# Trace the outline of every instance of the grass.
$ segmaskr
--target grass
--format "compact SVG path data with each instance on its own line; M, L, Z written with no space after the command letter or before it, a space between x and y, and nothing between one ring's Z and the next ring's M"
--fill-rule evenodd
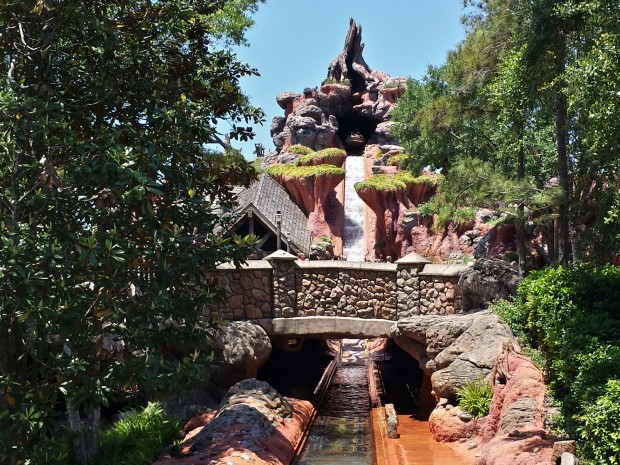
M488 415L493 395L493 386L487 381L481 379L476 381L469 381L461 388L457 390L457 397L460 407L475 417L483 417Z
M265 171L264 170L261 166L262 163L264 159L264 157L258 157L250 163L253 166L257 173L262 173Z
M313 161L317 160L321 160L321 164L331 164L330 159L335 161L341 158L346 156L346 152L342 149L336 148L328 148L309 154L305 155L298 160L299 165L307 165L312 164Z
M393 175L385 174L379 174L371 176L367 180L356 183L355 188L357 192L372 190L379 191L394 191L407 189L408 187L419 184L437 185L439 178L425 175L417 176L417 177L408 172L402 172Z
M310 155L315 153L316 152L308 147L300 145L291 145L287 150L288 153L299 155Z
M325 164L310 166L300 166L288 164L277 164L267 168L267 174L277 177L280 176L287 176L298 179L305 178L310 178L322 176L344 176L345 172L344 168L339 168L333 165Z
M109 429L103 432L100 439L100 450L97 465L147 465L157 458L163 448L180 439L179 428L178 424L166 418L161 406L156 403L149 403L143 411L131 413L117 422Z

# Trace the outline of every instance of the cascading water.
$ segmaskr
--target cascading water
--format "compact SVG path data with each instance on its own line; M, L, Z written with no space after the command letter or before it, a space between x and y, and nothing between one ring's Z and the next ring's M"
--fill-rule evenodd
M354 188L354 184L365 179L364 163L365 161L363 156L347 156L345 164L345 189L344 212L345 217L344 224L343 254L348 261L364 261L366 253L365 226L365 204L358 195Z

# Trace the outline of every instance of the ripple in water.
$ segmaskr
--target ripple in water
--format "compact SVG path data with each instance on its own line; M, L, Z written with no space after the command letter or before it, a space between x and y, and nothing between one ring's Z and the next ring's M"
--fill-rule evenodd
M305 446L296 464L301 465L344 465L348 464L371 465L372 461L370 450L370 400L368 392L368 373L366 365L365 344L349 345L344 347L342 365L337 368L311 429Z

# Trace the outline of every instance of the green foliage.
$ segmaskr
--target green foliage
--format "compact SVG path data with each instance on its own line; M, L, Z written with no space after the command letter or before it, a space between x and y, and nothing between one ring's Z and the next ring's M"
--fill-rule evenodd
M410 155L405 153L400 153L402 154L395 155L390 157L387 161L388 165L400 166L404 166L405 162L411 157Z
M391 191L404 190L417 184L424 184L435 185L439 182L438 177L423 175L417 177L406 171L395 174L378 174L371 176L364 181L359 182L354 185L357 192L368 190L387 191Z
M262 163L264 159L264 157L257 157L253 162L252 160L251 165L257 173L262 173L265 171L262 167Z
M457 390L457 397L460 407L475 417L483 417L488 415L493 395L493 386L487 381L482 379L475 381L469 381L462 387Z
M581 445L583 454L601 465L617 465L620 461L620 401L620 380L614 379L607 382L603 394L597 398L595 403L591 403L584 406L584 412L579 418L581 424L580 431Z
M342 160L346 157L346 153L343 149L333 148L328 148L302 156L298 161L298 164L303 165L307 165L318 162L324 164L334 164L333 161Z
M457 224L467 223L474 220L476 215L475 209L466 207L455 207L447 203L440 202L441 196L435 196L428 202L418 205L418 209L421 216L429 218L434 216L433 230L437 232L441 230L451 223L456 225Z
M275 177L286 176L299 179L304 178L312 178L322 176L344 176L345 170L332 165L326 164L311 166L298 166L290 164L277 164L269 167L266 172L271 176Z
M314 155L316 152L308 147L300 145L291 145L287 150L289 153L297 155Z
M559 425L574 437L586 438L597 441L605 437L606 442L580 442L585 458L597 459L597 463L615 463L599 461L601 455L618 447L618 437L607 436L603 425L596 425L593 419L603 414L608 398L608 381L620 379L620 269L612 266L597 267L590 265L579 265L537 271L528 276L520 286L514 303L497 303L493 308L511 328L516 335L538 353L542 359L544 369L549 376L552 393L560 409Z
M316 152L316 156L320 158L329 158L342 157L346 156L346 151L342 149L338 148L326 148Z
M30 456L35 445L58 432L59 406L67 405L67 413L96 421L96 412L111 394L129 389L146 390L149 396L185 387L203 377L211 357L201 344L211 331L201 311L220 294L214 283L204 282L202 271L228 261L240 266L253 247L248 238L226 239L218 232L230 225L235 206L232 185L249 185L256 173L237 151L217 152L205 149L205 143L222 141L225 137L246 140L252 136L252 125L263 121L262 111L249 105L239 80L258 71L239 61L232 51L215 45L228 37L231 43L239 43L250 17L232 17L226 26L219 19L253 10L258 0L164 2L103 0L95 2L4 1L0 18L0 187L0 399L1 463L15 463ZM96 452L97 422L88 436L87 453ZM170 357L168 347L188 347L178 358ZM217 127L231 127L229 134L220 134ZM77 462L89 462L93 457L75 457Z
M167 419L160 405L156 403L149 403L143 411L129 414L118 421L109 429L102 433L100 443L100 452L97 465L147 465L157 458L163 448L173 443L174 439L180 439L180 427L174 422Z
M351 83L349 79L343 79L339 81L335 80L331 78L326 78L322 83L322 85L340 85L350 87Z

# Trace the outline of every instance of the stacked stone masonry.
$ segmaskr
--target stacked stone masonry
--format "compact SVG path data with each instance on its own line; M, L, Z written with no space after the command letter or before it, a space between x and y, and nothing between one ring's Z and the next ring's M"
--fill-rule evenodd
M462 300L458 285L458 278L464 267L422 264L360 263L351 262L282 260L272 259L252 261L239 270L227 264L207 273L207 280L211 279L224 289L226 296L225 303L211 306L204 311L205 315L215 319L236 320L321 316L335 316L393 320L418 315L446 315L458 313L462 310Z
M220 319L232 321L237 320L248 320L266 318L272 318L273 271L269 263L261 261L248 262L246 267L239 269L226 265L206 274L207 281L211 280L225 292L225 298L223 303L214 305L205 310L204 314L216 320Z

